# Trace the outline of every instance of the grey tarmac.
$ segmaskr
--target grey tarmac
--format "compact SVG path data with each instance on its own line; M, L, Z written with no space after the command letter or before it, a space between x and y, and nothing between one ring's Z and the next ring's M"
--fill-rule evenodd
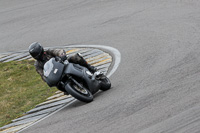
M32 1L22 0L18 1L8 0L0 0L0 52L4 52L26 50L31 42L39 41L44 47L71 45L105 45L113 47L119 50L121 54L121 62L116 72L111 75L112 89L105 92L101 92L96 95L92 103L87 104L77 101L64 108L55 114L27 129L21 132L26 133L63 133L67 132L72 133L79 133L77 132L90 133L98 132L105 133L196 133L200 133L200 28L200 0L94 0L36 0Z

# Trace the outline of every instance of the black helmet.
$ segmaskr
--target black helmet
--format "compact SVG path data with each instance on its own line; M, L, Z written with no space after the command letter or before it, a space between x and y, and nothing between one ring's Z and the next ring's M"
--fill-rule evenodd
M29 52L32 57L37 60L42 60L42 57L44 53L44 50L40 43L36 42L32 43L29 47Z

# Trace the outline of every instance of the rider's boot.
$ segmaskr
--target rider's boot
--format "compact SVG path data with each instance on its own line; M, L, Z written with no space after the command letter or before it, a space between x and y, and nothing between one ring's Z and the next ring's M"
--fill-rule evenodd
M89 71L93 73L95 73L97 70L97 68L87 63L87 62L80 53L76 54L81 58L81 62L80 60L82 66L86 66L84 67L88 68Z

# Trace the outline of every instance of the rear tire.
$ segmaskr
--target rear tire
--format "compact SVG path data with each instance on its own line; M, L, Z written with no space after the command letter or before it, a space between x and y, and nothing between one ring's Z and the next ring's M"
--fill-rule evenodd
M65 88L67 92L77 99L83 102L89 103L89 102L93 101L93 96L91 92L83 86L82 85L83 89L82 89L84 92L79 91L78 88L79 88L75 83L71 82L70 82L66 84Z
M100 81L101 86L100 90L105 91L111 88L111 83L109 79L104 75L99 79Z

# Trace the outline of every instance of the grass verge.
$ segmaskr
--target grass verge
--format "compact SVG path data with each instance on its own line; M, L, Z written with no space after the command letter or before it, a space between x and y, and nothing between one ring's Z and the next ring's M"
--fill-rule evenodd
M56 88L49 88L45 82L43 82L40 76L35 70L34 65L34 61L26 60L24 61L14 61L6 63L0 63L0 116L0 127L1 127L11 122L11 120L12 120L21 116L26 112L33 108L38 104L45 101L47 97L48 97L54 94L57 90Z

